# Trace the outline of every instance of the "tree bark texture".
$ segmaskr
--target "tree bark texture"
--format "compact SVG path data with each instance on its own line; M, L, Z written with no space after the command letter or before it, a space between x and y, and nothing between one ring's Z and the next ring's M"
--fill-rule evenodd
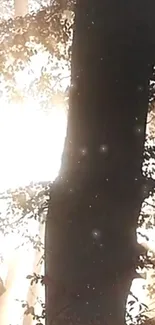
M47 313L47 325L55 324L60 325L75 324L86 325L90 324L125 325L125 309L126 301L132 280L135 274L135 268L137 257L136 228L143 198L143 179L141 170L143 158L143 151L148 103L148 88L152 65L152 41L149 37L151 26L148 22L149 13L148 4L144 1L78 0L77 4L72 59L72 79L69 114L68 127L60 174L52 188L46 230L46 273L49 279L46 289ZM140 4L142 10L138 10Z

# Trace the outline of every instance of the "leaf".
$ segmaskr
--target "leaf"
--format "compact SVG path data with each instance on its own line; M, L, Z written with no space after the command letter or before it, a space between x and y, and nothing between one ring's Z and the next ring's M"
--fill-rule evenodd
M28 314L35 315L34 307L32 306L28 306L24 313L26 315L30 315Z
M32 279L33 277L33 275L28 275L27 274L26 279Z
M146 304L142 303L140 304L147 310L149 310L148 306Z
M128 305L132 306L135 302L136 301L130 301L129 300Z
M130 313L134 308L135 307L131 307L129 310Z
M27 303L23 303L22 306L22 308L25 308L27 305Z

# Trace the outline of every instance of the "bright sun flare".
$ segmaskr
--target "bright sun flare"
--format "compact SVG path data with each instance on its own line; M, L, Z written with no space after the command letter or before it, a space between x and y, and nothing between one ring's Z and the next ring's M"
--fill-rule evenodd
M0 180L0 191L9 188L27 185L31 182L44 181L53 181L57 175L60 167L60 159L62 152L66 132L67 116L65 105L62 103L57 103L49 110L45 112L40 105L39 94L38 95L38 99L31 97L24 99L22 103L7 103L3 97L1 97L0 104L0 134L1 144ZM41 72L42 65L46 65L47 58L46 53L47 52L36 55L32 58L31 63L34 72L30 74L28 69L25 69L16 73L16 81L18 88L24 89L25 85L30 85L33 79L37 79ZM61 87L65 90L69 84L70 79L68 69L60 69L59 73L62 77L62 83Z
M2 140L1 145L0 180L1 178L0 188L1 190L9 188L27 185L31 182L54 180L58 173L60 165L60 160L65 136L67 119L65 109L53 107L50 112L46 113L39 110L39 103L32 100L28 101L23 104L23 107L17 105L9 107L5 104L0 114L0 137Z
M11 189L43 181L53 181L58 175L60 166L67 124L67 104L58 96L50 109L44 110L41 104L42 98L42 94L37 93L37 98L32 96L25 96L22 101L8 102L5 97L5 91L1 94L0 103L0 142L1 151L0 172L0 191L1 193L11 187ZM21 325L25 324L23 318L23 309L20 301L29 299L34 306L36 312L41 313L41 309L39 299L44 303L44 286L39 289L29 287L29 283L26 277L29 274L33 274L34 271L40 274L44 274L44 265L40 266L39 261L44 251L38 253L32 248L32 243L28 242L23 246L23 232L19 228L19 232L5 236L0 236L0 252L4 257L4 263L1 263L0 276L4 282L7 290L0 298L0 323L4 325ZM47 52L39 51L36 55L31 58L31 65L16 73L16 87L23 92L30 87L32 81L40 77L42 67L46 66L48 62ZM54 73L59 76L60 83L51 85L51 93L54 86L61 87L61 91L65 92L70 82L70 72L68 67L64 61L59 63L59 69ZM30 220L28 224L28 232L41 237L42 242L44 242L44 227L34 220ZM1 200L0 205L0 212L6 216L8 203ZM32 324L32 317L26 316L28 319L26 324Z

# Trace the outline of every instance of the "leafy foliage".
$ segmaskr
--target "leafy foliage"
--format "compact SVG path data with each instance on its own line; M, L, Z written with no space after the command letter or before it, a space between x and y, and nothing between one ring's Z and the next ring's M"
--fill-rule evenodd
M14 106L19 105L20 109L25 100L33 98L39 109L51 110L52 106L61 106L65 107L68 99L68 88L70 77L70 62L71 50L72 28L74 16L71 8L73 1L67 2L65 9L61 2L53 0L51 5L47 7L42 7L38 12L34 12L24 17L18 17L14 19L0 20L0 32L1 36L0 47L0 66L1 72L0 76L1 88L0 96L1 108L7 103L12 110ZM0 220L0 235L4 240L4 246L7 240L7 235L12 234L14 249L17 249L19 244L18 238L20 237L20 247L30 243L31 247L42 253L40 264L44 263L44 245L37 229L39 224L44 224L46 219L47 208L50 184L40 184L31 184L23 188L19 188L15 190L10 190L0 195L0 203L1 207ZM41 315L35 314L35 307L29 305L29 302L22 302L25 315L32 315L37 324L42 324L42 321L45 317L45 307L43 302L39 300L42 310ZM27 276L33 286L37 283L45 284L46 280L43 276L35 274ZM12 9L12 3L9 2L8 10L6 18L8 18ZM36 76L34 63L37 59L39 63ZM2 249L1 262L4 258Z
M39 95L41 109L51 107L53 103L52 98L55 100L54 94L58 97L64 99L64 88L62 92L62 86L63 78L67 78L70 79L70 73L64 75L64 69L70 72L70 67L71 45L73 20L74 16L72 12L62 10L59 2L53 1L51 6L43 8L38 12L27 15L24 17L18 17L14 19L5 20L0 23L0 33L1 37L0 48L0 71L1 69L0 81L2 85L1 94L3 100L13 103L22 103L27 98L38 98ZM42 65L40 62L40 70L37 77L34 77L33 64L35 58L42 61ZM24 80L24 75L22 84L16 81L26 72L29 76L25 82Z
M139 302L138 298L131 292L130 291L131 300L129 300L127 308L126 319L127 323L129 323L133 325L140 325L144 323L148 318L148 315L147 317L146 312L148 312L148 307L144 304ZM134 318L132 315L132 311L134 310L135 304L138 310L137 314Z
M25 63L36 50L32 47L28 46L29 42L33 42L37 44L42 44L49 52L53 53L58 56L62 55L68 59L69 55L68 49L68 45L71 35L72 26L73 20L69 20L61 9L59 3L55 2L49 7L44 8L38 12L30 15L29 14L24 17L18 17L14 19L10 19L6 21L2 21L0 25L1 43L0 45L1 71L3 71L5 64L8 60L7 54L10 54L13 58L16 64L21 58Z

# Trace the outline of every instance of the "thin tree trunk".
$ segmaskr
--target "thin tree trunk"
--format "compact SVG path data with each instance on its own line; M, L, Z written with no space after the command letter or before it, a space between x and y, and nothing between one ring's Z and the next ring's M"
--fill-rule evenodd
M97 0L88 1L79 0L77 4L76 19L72 61L72 86L67 134L60 175L53 187L49 208L49 212L46 229L46 272L49 277L49 281L46 289L47 309L47 325L79 324L84 325L92 324L125 325L125 309L126 301L132 280L135 274L136 252L136 232L137 222L143 198L142 186L143 182L141 171L143 156L143 150L148 102L148 83L151 70L150 51L148 36L147 17L147 4L137 1L121 1ZM138 2L143 8L143 13L138 11Z
M25 16L28 12L28 0L14 0L15 16L16 17L21 16Z

